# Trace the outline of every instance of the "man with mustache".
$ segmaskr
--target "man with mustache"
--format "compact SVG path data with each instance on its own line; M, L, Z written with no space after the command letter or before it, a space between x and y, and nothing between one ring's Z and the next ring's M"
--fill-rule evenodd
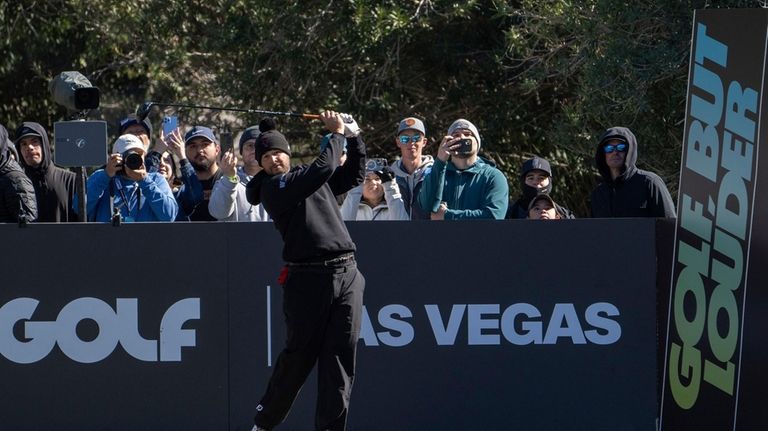
M214 184L221 178L222 174L217 161L221 151L220 146L210 128L202 126L193 126L186 134L184 140L186 156L193 168L198 179L202 186L203 196L202 201L191 203L183 200L179 203L181 208L188 216L190 221L214 221L218 220L209 212L209 202Z
M264 169L247 184L247 198L252 205L262 204L274 222L284 241L283 255L286 265L281 282L283 286L283 307L287 330L286 346L278 357L272 377L256 410L254 431L273 429L284 420L297 394L317 361L318 367L318 395L315 429L341 431L345 430L354 375L357 344L361 327L364 278L357 268L354 255L356 248L342 219L335 197L360 184L365 175L365 147L359 136L359 126L350 116L344 121L341 114L331 111L321 113L321 120L332 134L327 145L310 165L291 166L291 148L284 136L262 120L261 132L256 143L256 158ZM345 140L347 144L347 161L340 166Z
M79 220L73 208L76 185L76 177L75 173L54 165L48 134L41 124L34 122L24 122L16 131L15 145L20 157L18 161L33 184L36 196L38 213L37 222L75 222Z

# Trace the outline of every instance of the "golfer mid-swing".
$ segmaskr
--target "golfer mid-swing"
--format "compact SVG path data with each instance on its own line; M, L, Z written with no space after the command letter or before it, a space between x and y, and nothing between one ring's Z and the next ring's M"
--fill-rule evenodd
M283 284L287 342L279 356L265 393L256 409L254 430L270 430L282 422L311 370L318 362L318 396L315 430L345 430L355 367L356 348L361 324L364 284L364 278L357 268L354 256L355 246L344 224L335 197L362 183L365 176L365 147L359 136L359 127L350 117L327 110L320 117L327 129L333 133L329 144L311 164L290 167L290 147L285 137L274 128L274 123L267 119L260 124L261 133L256 142L256 158L264 169L247 184L247 200L254 205L261 203L273 220L284 241L283 255L286 265ZM347 159L343 166L338 165L346 140L347 146Z

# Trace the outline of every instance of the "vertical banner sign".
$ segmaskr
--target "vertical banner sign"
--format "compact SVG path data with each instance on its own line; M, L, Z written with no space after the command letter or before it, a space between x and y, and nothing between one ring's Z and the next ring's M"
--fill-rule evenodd
M723 430L750 429L746 423L739 425L737 415L742 359L742 336L744 331L765 330L744 327L745 302L750 298L747 289L760 289L747 283L749 271L766 271L757 265L749 266L757 183L758 150L762 140L761 118L766 57L766 20L768 10L708 10L696 12L693 25L687 103L674 257L661 410L662 430Z

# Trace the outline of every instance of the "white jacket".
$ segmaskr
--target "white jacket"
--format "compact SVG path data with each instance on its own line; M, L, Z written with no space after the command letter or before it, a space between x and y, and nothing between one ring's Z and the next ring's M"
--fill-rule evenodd
M219 221L270 221L269 216L261 205L253 206L247 201L245 187L247 184L247 177L238 172L239 180L237 183L233 183L225 176L223 176L214 184L208 205L209 213Z
M384 200L373 208L362 201L362 184L350 190L347 195L341 207L341 212L343 220L410 220L396 181L393 180L383 184L384 190Z

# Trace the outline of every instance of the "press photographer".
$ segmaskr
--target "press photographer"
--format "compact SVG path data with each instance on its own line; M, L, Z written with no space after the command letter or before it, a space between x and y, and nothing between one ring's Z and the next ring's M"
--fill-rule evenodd
M145 149L141 140L134 135L126 134L121 136L115 141L112 152L104 169L97 170L87 179L87 212L89 221L108 222L118 220L123 222L150 221L173 221L179 209L168 183L159 172L147 172L144 163Z

